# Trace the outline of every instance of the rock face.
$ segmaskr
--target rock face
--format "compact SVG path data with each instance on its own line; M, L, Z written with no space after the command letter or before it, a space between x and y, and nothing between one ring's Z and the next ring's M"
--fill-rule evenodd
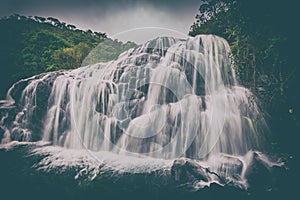
M141 154L153 157L172 159L182 156L199 159L206 158L211 154L223 152L238 155L245 154L248 150L259 147L258 138L262 136L261 131L264 121L259 113L255 102L249 102L250 91L237 85L233 69L231 65L229 44L223 39L212 35L202 35L186 40L181 40L169 37L163 37L152 40L142 45L121 54L117 60L106 63L101 63L68 71L53 72L39 75L16 83L9 91L8 98L12 107L6 110L6 119L3 125L9 130L10 140L29 141L36 141L42 139L67 148L87 148L94 151L108 151L127 154Z
M235 156L224 154L217 154L213 155L206 161L193 160L186 158L182 158L174 160L171 170L171 175L174 181L182 183L192 183L194 187L201 188L208 186L213 183L223 186L232 186L244 189L249 187L249 184L252 188L265 190L268 188L272 188L276 182L275 177L280 177L280 173L285 171L283 167L284 163L276 160L270 160L267 156L260 152L254 151L250 151L243 156Z
M41 140L43 135L42 134L44 127L44 118L48 110L47 109L49 96L50 96L53 83L57 76L61 74L60 72L50 72L52 73L38 75L27 79L21 80L13 85L8 92L8 99L4 101L0 108L2 114L1 119L1 124L6 127L9 131L11 140L20 141L34 141Z

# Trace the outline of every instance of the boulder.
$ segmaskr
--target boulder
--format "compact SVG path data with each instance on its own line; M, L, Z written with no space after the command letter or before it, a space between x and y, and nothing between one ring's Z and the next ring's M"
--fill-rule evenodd
M182 158L175 160L172 166L171 170L171 174L174 180L176 181L183 182L195 180L200 181L208 182L210 179L210 175L208 169L203 167L195 161L193 160Z

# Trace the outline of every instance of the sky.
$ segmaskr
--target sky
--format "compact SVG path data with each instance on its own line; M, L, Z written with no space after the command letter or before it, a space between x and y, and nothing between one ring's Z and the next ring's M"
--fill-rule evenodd
M187 37L188 32L195 19L201 0L131 0L54 0L42 1L44 0L0 0L0 16L7 16L13 14L19 14L27 16L33 16L54 17L66 23L75 25L78 28L84 30L90 29L99 32L105 32L111 38L120 40L124 42L128 41L132 41L140 44L148 40L161 36L172 36L182 38Z

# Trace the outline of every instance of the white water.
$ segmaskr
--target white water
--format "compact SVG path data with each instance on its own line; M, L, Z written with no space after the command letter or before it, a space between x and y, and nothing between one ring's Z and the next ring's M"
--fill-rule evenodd
M45 156L36 166L41 170L66 169L73 166L81 166L76 178L85 172L94 177L108 170L117 172L144 173L159 170L165 171L170 174L173 168L175 180L183 170L191 170L206 177L193 183L196 189L215 183L222 185L233 183L239 187L247 187L247 172L257 160L268 168L282 165L282 163L273 163L261 153L254 151L261 148L265 122L258 110L255 99L249 90L237 84L231 59L229 45L224 39L211 35L202 35L184 40L169 38L158 38L121 54L117 60L84 67L69 71L47 73L18 82L9 91L7 101L3 102L0 111L7 110L0 122L0 128L5 131L0 148L12 148L19 144L9 140L31 141L38 137L43 141L32 153ZM48 142L52 146L44 146L44 142Z
M53 146L46 142L20 142L14 141L9 143L0 145L0 150L11 151L15 149L23 149L23 155L24 159L29 159L29 162L34 162L36 159L40 161L32 164L32 168L51 174L60 174L63 176L73 176L74 180L81 181L92 181L96 179L101 180L101 177L109 177L109 179L114 180L127 174L133 175L137 174L146 178L150 175L161 181L165 182L168 180L178 181L178 184L182 185L193 186L189 189L196 190L201 189L212 184L216 184L222 186L233 186L238 188L245 189L249 187L247 179L253 173L253 169L258 170L263 170L267 169L270 173L272 168L282 167L285 164L279 160L272 160L260 152L254 151L250 151L241 156L237 156L221 153L211 155L207 160L194 160L186 158L181 158L173 160L146 157L142 156L138 157L132 156L120 155L105 151L96 152L87 150L77 149L68 149L63 147ZM264 174L268 176L271 174Z
M43 141L52 141L52 144L70 148L80 149L84 148L94 151L108 151L120 154L143 155L160 158L171 159L177 158L182 156L200 159L216 153L226 153L236 155L242 155L251 150L259 147L260 129L264 122L259 113L255 102L249 100L252 95L250 91L238 85L231 65L229 45L224 39L210 35L203 35L185 40L180 40L172 38L159 38L148 42L141 46L123 53L117 60L106 63L101 63L69 71L65 71L58 75L50 73L31 80L22 93L20 104L24 106L16 116L11 130L22 130L22 140L30 140L30 129L27 125L32 120L39 97L36 91L41 83L50 82L50 94L43 119Z

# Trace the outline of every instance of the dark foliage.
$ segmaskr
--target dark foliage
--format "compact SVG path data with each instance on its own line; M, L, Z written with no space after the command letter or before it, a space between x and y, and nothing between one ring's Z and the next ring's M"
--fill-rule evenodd
M64 23L52 17L45 18L36 16L34 17L27 17L19 15L14 15L7 17L0 18L0 61L1 65L0 72L0 78L1 82L0 89L0 98L4 98L5 92L13 83L20 79L29 77L33 75L49 71L64 69L72 69L80 67L84 59L93 48L97 47L101 53L101 57L92 61L97 62L101 61L105 62L116 58L123 51L136 45L130 42L124 44L116 40L112 40L107 37L105 33L98 32L94 32L90 30L85 31L77 29L76 26ZM86 64L94 64L90 62Z
M297 12L295 2L289 1L225 0L204 0L199 9L199 13L196 17L196 21L191 27L190 35L194 36L198 34L215 34L223 37L229 41L232 50L234 65L238 74L240 79L240 83L251 89L259 98L270 117L269 118L271 130L276 137L270 140L274 149L282 148L286 152L295 155L298 150L297 144L300 127L300 92L299 88L300 82L300 76L297 55L298 41L297 26L299 17L296 16Z

